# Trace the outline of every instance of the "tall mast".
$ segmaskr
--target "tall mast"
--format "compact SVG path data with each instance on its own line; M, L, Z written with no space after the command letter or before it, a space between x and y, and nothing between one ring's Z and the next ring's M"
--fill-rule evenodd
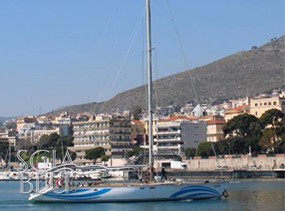
M151 173L150 178L152 178L152 170L154 162L153 161L153 114L152 91L152 54L151 35L151 9L150 0L146 0L146 27L147 51L147 62L148 82L148 102L149 122L149 135L148 139L149 143L149 165L151 169Z

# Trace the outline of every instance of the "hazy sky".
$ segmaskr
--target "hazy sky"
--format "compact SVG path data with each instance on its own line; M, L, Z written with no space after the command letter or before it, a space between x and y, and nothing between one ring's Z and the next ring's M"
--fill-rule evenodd
M93 102L97 102L109 99L118 93L141 85L146 82L144 58L145 41L144 18L144 6L145 0L76 0L11 0L7 1L1 0L0 7L0 116L37 115L63 106ZM278 37L284 34L284 0L206 0L202 1L192 0L152 0L153 35L154 57L154 79L156 79L206 64L242 50L248 50L254 45L259 46L269 42L271 38ZM188 64L186 66L184 56Z

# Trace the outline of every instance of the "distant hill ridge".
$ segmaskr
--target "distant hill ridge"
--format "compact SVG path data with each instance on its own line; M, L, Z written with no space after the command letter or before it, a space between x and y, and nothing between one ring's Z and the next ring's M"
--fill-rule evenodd
M242 51L237 53L213 62L207 65L190 70L165 77L154 82L154 101L156 106L166 106L171 104L180 105L184 105L188 102L197 102L214 103L228 99L255 95L259 93L266 92L273 89L284 87L285 75L285 35L278 39L274 39L270 42L260 47L254 47L248 51ZM64 107L51 113L59 113L63 111L67 111L72 113L89 112L95 111L95 113L128 110L135 106L140 106L145 109L147 105L146 96L146 85L144 85L118 94L108 101L99 103L91 103ZM198 98L194 95L196 90ZM195 88L195 92L192 86L193 84Z

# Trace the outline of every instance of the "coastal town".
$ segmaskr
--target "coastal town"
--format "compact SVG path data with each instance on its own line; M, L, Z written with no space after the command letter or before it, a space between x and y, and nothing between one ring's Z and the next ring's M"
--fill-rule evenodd
M275 90L272 93L238 99L230 100L218 105L198 105L188 104L183 107L171 106L156 108L153 123L153 128L155 167L159 169L165 168L171 170L198 171L233 170L270 170L284 168L284 127L277 128L280 124L284 126L285 98L285 91ZM4 122L0 133L1 155L1 168L19 168L19 163L15 155L17 150L26 150L31 154L33 150L46 149L59 151L58 155L63 156L62 151L68 149L73 155L74 163L82 165L88 165L95 162L109 166L122 166L127 164L146 163L144 155L148 150L148 114L137 108L132 111L125 111L121 113L100 114L84 113L73 115L66 112L59 115L24 116ZM258 143L239 145L235 142L243 142L247 137L239 133L240 128L231 129L231 133L227 132L225 128L229 128L229 123L234 124L234 118L246 115L257 119L264 118L264 114L269 113L275 111L270 122L266 124L260 132ZM103 154L95 160L86 153L96 148L103 149Z
M285 68L284 1L208 1L204 2L184 0L176 1L169 0L161 1L143 0L97 1L35 1L31 3L22 1L3 1L1 5L1 53L0 160L0 210L72 210L76 209L89 210L101 209L105 211L122 210L225 210L285 210L284 198L285 160L285 95L284 72Z

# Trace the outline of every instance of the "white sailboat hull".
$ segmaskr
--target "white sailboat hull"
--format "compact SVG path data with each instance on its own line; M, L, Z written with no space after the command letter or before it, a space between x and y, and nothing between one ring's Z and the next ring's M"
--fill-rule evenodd
M154 201L166 201L189 200L214 199L223 196L225 190L222 183L203 183L201 184L155 184L151 185L147 184L125 186L115 187L110 186L102 187L92 187L82 188L66 191L59 193L52 190L48 190L42 193L37 193L31 194L29 200L37 202L72 202L76 203L85 202L131 202Z

